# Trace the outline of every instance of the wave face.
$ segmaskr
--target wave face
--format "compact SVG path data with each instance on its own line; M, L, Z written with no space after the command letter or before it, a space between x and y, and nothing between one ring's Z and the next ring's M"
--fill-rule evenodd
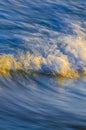
M25 130L27 129L36 130L40 130L65 129L85 129L86 127L85 123L86 119L86 89L85 91L86 83L86 21L86 2L82 0L75 1L65 0L28 0L0 0L0 105L0 129L12 130L13 129Z

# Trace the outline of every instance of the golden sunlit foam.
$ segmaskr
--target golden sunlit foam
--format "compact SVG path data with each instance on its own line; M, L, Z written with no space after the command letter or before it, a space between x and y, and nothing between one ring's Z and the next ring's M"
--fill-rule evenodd
M15 73L16 70L20 70L21 69L21 65L17 62L17 59L12 55L11 55L7 54L9 55L5 54L3 55L1 55L0 58L0 74L3 75L9 75L11 70L13 70Z
M9 75L12 73L10 72L17 73L19 71L25 71L23 72L28 73L28 71L32 70L33 72L41 70L42 64L48 65L47 61L48 60L41 56L36 56L36 57L32 55L30 55L30 53L25 54L27 55L22 55L19 57L17 57L17 58L10 54L5 54L0 56L0 75L5 75L3 76ZM64 61L60 63L63 63L59 65L61 66L56 69L58 69L57 71L55 70L53 74L59 75L63 77L72 78L77 77L77 79L80 75L81 74L77 71L70 68L70 66L69 62L68 62L66 57L64 55L64 59L62 56L61 60ZM86 74L86 68L83 68L83 74Z

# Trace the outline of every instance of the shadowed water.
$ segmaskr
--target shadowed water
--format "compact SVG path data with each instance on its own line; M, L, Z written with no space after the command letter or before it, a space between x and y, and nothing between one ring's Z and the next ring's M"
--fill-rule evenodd
M63 130L86 130L86 68L86 2L82 0L75 1L73 0L31 0L0 0L0 130Z

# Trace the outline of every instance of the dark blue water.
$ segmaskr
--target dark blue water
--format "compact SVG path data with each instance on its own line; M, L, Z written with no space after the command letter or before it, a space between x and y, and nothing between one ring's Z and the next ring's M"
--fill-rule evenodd
M31 0L0 0L0 130L86 130L86 1L84 0ZM20 65L19 69L23 71L18 72L17 65ZM83 76L78 74L78 72L82 72L85 74ZM28 74L28 70L30 71Z

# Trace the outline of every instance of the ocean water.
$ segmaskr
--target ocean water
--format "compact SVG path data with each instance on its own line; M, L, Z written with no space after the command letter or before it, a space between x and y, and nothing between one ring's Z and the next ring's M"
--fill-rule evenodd
M86 1L84 0L31 0L0 0L0 130L86 130Z

